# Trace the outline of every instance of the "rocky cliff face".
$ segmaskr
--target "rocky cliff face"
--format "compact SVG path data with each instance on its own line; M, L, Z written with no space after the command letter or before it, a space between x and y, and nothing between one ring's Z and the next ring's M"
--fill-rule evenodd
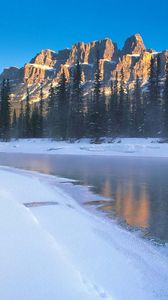
M43 66L52 67L55 65L56 61L56 52L48 49L47 50L43 50L33 58L30 62L31 64L35 64Z
M86 86L86 89L91 86L91 83L94 78L95 65L98 53L100 60L100 66L102 77L102 82L105 87L110 85L111 80L115 79L116 72L120 73L123 68L124 74L124 79L132 87L137 75L141 78L144 83L148 80L151 57L159 55L161 59L162 72L162 76L164 76L164 71L166 62L168 59L168 51L164 51L159 53L145 47L142 37L138 33L126 39L123 49L119 50L116 43L115 43L109 38L98 41L91 42L86 44L82 42L73 45L71 49L65 49L57 52L47 49L48 50L43 50L34 57L30 62L25 64L23 68L19 69L15 67L12 67L4 70L0 77L0 82L5 78L9 78L12 84L12 89L13 99L17 101L25 98L26 84L30 85L31 94L31 98L34 101L38 100L39 94L39 87L42 82L45 87L45 96L47 99L49 87L51 83L57 84L61 73L64 71L67 78L69 78L70 70L79 59L81 65L83 80Z
M118 58L118 54L117 45L113 43L111 39L106 39L98 41L97 41L86 44L83 43L79 43L72 46L72 49L70 53L69 59L67 61L68 64L74 64L78 59L81 63L90 64L94 64L96 60L97 52L98 54L101 59L114 60Z
M18 82L16 83L24 81L23 80L23 68L20 69L16 67L8 67L10 68L5 68L2 73L1 75L0 73L0 82L4 79L8 78L11 81Z
M128 38L125 42L124 46L122 50L122 55L130 54L134 54L135 56L135 54L139 55L142 54L145 49L145 47L142 37L141 38L140 34L136 34Z

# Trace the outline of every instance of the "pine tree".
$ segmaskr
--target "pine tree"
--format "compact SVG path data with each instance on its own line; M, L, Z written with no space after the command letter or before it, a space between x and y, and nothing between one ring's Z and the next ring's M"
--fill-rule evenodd
M100 112L101 116L100 115L101 121L101 136L105 137L107 134L108 118L107 103L107 98L105 88L104 86L103 91L103 92L101 96L100 108Z
M163 104L164 110L163 108L164 122L164 128L163 132L166 137L168 137L168 62L166 63L165 74L165 81L164 85L163 98Z
M81 67L79 61L78 61L73 71L71 81L72 83L70 97L69 115L68 130L68 134L71 140L75 138L77 138L77 139L82 137L84 132L84 121L83 102L82 88L81 81L82 83L81 71Z
M21 101L20 104L20 111L18 121L18 134L19 138L23 138L24 137L25 129L25 124L24 120L25 122L24 114L23 105L23 101Z
M127 83L126 90L126 91L124 99L124 111L123 118L124 118L123 122L124 130L123 129L124 136L128 137L130 133L130 95L129 86Z
M4 79L1 86L1 103L0 118L0 134L1 138L3 138L4 120L3 113L4 109L5 93L6 84L6 80Z
M152 106L153 98L155 97L155 93L156 89L155 88L154 71L154 60L152 57L151 60L149 70L148 88L148 90L145 94L145 122L144 124L145 136L151 136L152 134L153 129L151 126L152 110Z
M102 134L101 113L100 109L101 93L101 80L100 63L99 52L97 52L96 63L96 68L94 77L94 90L93 97L94 111L95 109L94 116L95 124L94 133L96 138L96 142L100 138Z
M133 136L138 137L142 136L143 134L144 115L143 110L142 96L141 87L141 82L139 77L137 75L133 96L133 112L132 110L133 116L133 126L132 130Z
M0 116L1 124L1 136L3 141L8 141L10 138L10 89L9 80L7 79L8 80L3 80L1 91L1 118Z
M160 55L157 56L157 62L156 60L157 65L156 72L156 105L156 120L157 126L156 131L156 135L160 136L163 132L163 114L162 110L161 95L161 62Z
M93 137L92 128L91 118L93 110L92 108L93 104L93 99L92 101L93 97L92 92L91 92L87 95L86 102L86 107L85 120L84 118L85 122L85 135L90 138Z
M118 104L118 74L116 71L116 76L114 81L111 86L111 96L109 106L109 123L111 123L111 136L113 137L117 137L119 133L119 119L118 121L119 116L118 109L119 109Z
M16 110L14 109L13 113L12 122L12 137L16 138L17 140L18 138L18 134L19 136L18 129L18 122L16 114Z
M89 123L91 136L94 137L95 137L95 142L99 142L100 137L104 136L104 116L106 111L105 102L104 98L101 92L101 78L100 63L99 52L97 52L96 63L96 67L94 77L94 85L92 97L92 101L90 107L90 118Z
M145 130L148 136L158 136L160 131L160 126L159 113L160 105L159 88L160 90L159 83L160 66L159 59L157 62L152 56L151 60L149 76L148 83L148 90L146 103L146 107L145 118L146 116L145 123Z
M56 102L56 94L55 87L54 89L52 82L50 88L49 92L49 96L47 112L47 119L48 133L49 137L54 138L56 137L56 109L57 111Z
M113 83L111 80L111 95L108 101L107 108L107 113L106 111L107 119L107 137L111 137L112 135L112 121L110 107L111 109L111 103L113 92Z
M63 140L67 138L68 128L68 116L69 104L67 94L67 82L64 70L63 69L63 73L61 74L57 89L56 90L56 95L58 103L58 137L63 139Z
M25 111L25 132L24 136L27 138L30 138L31 136L31 117L30 112L31 114L30 105L30 100L29 89L27 88L26 104Z
M120 84L119 95L118 108L118 112L119 130L119 134L121 135L125 135L128 131L128 113L127 102L126 104L127 98L125 92L124 72L122 68L121 71Z
M39 137L41 137L42 139L43 135L43 128L44 124L42 123L44 123L43 112L43 88L41 84L40 92L40 96L39 111L39 116L38 120L39 126ZM37 109L35 106L35 114L37 110Z
M33 110L32 113L31 120L32 136L34 138L36 138L40 136L41 138L41 128L39 127L40 121L40 115L37 104L34 104Z

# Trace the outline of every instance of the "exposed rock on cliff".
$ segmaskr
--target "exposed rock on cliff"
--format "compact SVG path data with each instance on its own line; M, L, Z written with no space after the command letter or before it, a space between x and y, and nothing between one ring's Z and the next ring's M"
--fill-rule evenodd
M42 81L45 87L46 98L51 82L57 84L61 73L64 71L67 78L68 79L70 75L70 71L78 60L81 65L83 81L85 83L86 89L90 88L92 82L94 78L95 63L98 55L100 59L100 67L102 78L102 82L104 86L110 86L110 83L115 77L117 71L120 75L122 68L124 72L124 80L132 87L137 75L141 78L143 82L146 82L148 78L150 69L150 63L151 57L159 55L161 59L161 67L162 71L161 75L164 76L165 65L168 58L168 51L165 51L158 53L153 50L145 48L144 42L140 34L135 34L127 39L122 50L118 49L117 44L108 38L102 40L90 42L86 44L82 42L73 45L71 49L65 49L57 52L47 49L48 50L43 50L34 57L30 62L25 64L23 68L19 69L15 67L12 67L4 70L0 77L0 82L5 78L9 78L12 84L13 99L18 101L25 98L26 84L29 84L31 92L31 99L38 100L39 94L39 87Z

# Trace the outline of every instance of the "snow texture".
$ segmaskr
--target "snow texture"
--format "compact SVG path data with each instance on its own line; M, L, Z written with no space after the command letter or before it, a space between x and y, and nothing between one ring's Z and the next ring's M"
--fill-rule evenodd
M116 140L109 139L105 139L104 143L98 144L91 144L89 139L83 139L74 143L71 143L62 141L52 141L49 139L31 139L27 140L25 139L17 141L13 139L11 142L7 143L0 142L0 152L15 153L35 153L58 154L84 155L97 155L120 156L125 156L148 157L168 157L168 143L159 143L159 139L146 138L124 138L122 139L114 139Z
M168 263L167 258L148 242L142 240L114 224L93 215L81 207L69 196L55 185L55 177L17 170L5 167L0 167L0 248L0 299L7 300L15 299L34 300L99 300L103 299L108 300L168 300ZM43 201L44 204L54 202L55 205L40 205ZM32 203L40 202L39 207Z

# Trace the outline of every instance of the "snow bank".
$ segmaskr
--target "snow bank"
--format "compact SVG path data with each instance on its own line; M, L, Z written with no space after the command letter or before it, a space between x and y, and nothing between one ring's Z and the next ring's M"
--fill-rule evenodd
M74 200L53 184L53 177L37 175L29 172L24 172L8 168L0 167L0 248L0 299L7 300L15 299L34 300L57 300L94 300L98 299L117 300L143 300L168 299L168 264L167 257L150 244L121 229L116 225L111 224L104 220L92 215L79 206ZM26 208L22 203L49 202L58 203L52 206L37 206Z
M110 139L106 139L106 141L101 144L91 144L89 139L82 139L79 143L79 141L74 143L64 142L52 141L48 139L33 139L25 140L27 139L17 141L13 140L8 143L4 143L0 142L0 152L15 153L24 153L57 154L85 155L98 155L121 156L131 156L154 157L168 157L168 143L159 143L159 140L150 138L147 139L143 138L125 138L121 139L116 139L112 143Z

